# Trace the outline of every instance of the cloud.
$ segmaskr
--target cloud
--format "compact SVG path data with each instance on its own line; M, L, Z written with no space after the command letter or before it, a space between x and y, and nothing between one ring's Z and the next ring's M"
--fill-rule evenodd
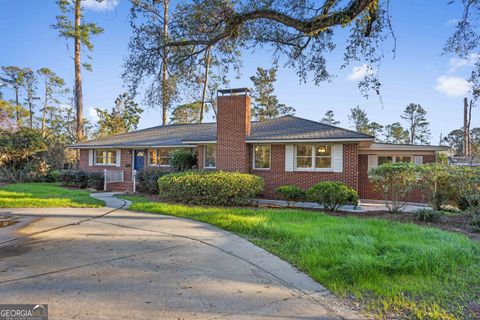
M366 64L361 65L363 66L354 67L351 74L349 74L347 78L352 81L357 81L363 78L367 75L370 75L374 73L374 69L373 69L369 66Z
M480 61L480 54L475 53L471 53L468 57L463 59L461 58L451 58L449 62L451 66L452 67L448 70L452 72L453 72L457 70L459 68L467 66L470 67L474 65L479 61Z
M469 82L463 78L459 77L441 76L436 79L437 83L435 87L436 90L448 96L453 97L457 97L465 95L472 88Z
M447 21L446 24L448 26L456 26L460 20L458 19L451 19Z
M99 120L98 119L98 115L97 112L94 107L93 109L92 107L88 109L88 114L91 119L95 121Z
M96 0L84 0L82 3L84 8L88 10L97 11L105 11L112 10L118 5L119 1L120 0L103 0L100 2Z

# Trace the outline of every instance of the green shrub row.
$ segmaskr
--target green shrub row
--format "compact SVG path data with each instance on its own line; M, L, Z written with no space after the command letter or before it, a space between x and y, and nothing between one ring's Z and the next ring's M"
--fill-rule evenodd
M307 200L318 203L324 206L326 209L334 211L343 205L351 205L358 206L359 197L356 190L340 182L326 181L317 184L308 189L306 192L297 186L291 185L287 185L281 186L276 189L276 193L284 199L288 201L298 201Z
M214 172L191 172L173 173L163 176L158 179L158 185L160 197L175 201L193 204L228 206L237 206L248 205L254 197L263 190L264 183L262 178L254 175L232 172L224 172L220 171Z
M80 170L52 170L47 176L50 182L58 182L65 186L69 186L79 188L89 188L97 190L103 190L104 186L104 176L103 172L88 172Z

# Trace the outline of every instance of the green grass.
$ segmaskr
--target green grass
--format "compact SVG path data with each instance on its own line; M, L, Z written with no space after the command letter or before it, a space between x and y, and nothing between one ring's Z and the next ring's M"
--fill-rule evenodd
M321 212L287 209L217 208L151 202L143 197L124 197L134 202L129 210L150 212L188 218L205 222L240 235L298 267L339 296L352 297L363 305L366 310L381 318L394 314L410 319L438 319L473 318L465 308L471 303L479 303L480 281L480 244L462 235L429 228L383 220L331 216Z
M103 201L95 199L89 196L90 192L83 190L76 190L63 188L56 184L48 183L19 183L0 187L0 208L23 208L74 207L78 208L85 207L100 207L104 205Z

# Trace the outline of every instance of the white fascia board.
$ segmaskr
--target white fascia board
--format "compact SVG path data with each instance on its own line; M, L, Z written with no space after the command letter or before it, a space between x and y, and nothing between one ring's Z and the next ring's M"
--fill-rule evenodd
M368 147L360 147L358 151L446 151L450 148L443 146L437 146L431 145L433 146L423 145L409 145L391 144L373 143Z
M182 148L195 147L198 145L187 145L183 144L181 145L175 145L145 146L107 146L109 145L103 146L67 146L67 148L74 149L138 149L159 148Z
M188 144L194 144L195 146L199 144L203 145L204 144L215 144L218 142L215 140L211 140L213 141L184 141L181 143Z
M345 139L289 139L287 140L283 139L261 140L251 140L247 139L245 143L259 143L257 144L266 143L283 143L287 144L296 143L314 143L318 142L325 143L346 142L344 143L353 142L372 141L375 139L371 138L372 139L366 138L347 138Z

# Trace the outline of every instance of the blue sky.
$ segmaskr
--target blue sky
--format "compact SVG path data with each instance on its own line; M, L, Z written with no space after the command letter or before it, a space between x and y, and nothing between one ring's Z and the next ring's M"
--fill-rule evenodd
M366 100L357 89L358 80L356 76L364 70L361 62L341 70L344 42L340 35L336 50L328 57L329 70L337 75L332 82L316 86L312 83L301 83L293 70L280 68L275 91L281 102L296 108L296 115L318 121L328 109L332 109L343 127L350 127L347 117L351 108L359 105L365 108L371 120L385 125L400 120L400 115L407 104L411 102L419 103L427 109L432 133L432 143L438 143L440 133L446 134L462 125L462 100L466 90L464 79L469 74L474 56L468 61L441 55L444 42L454 29L452 22L462 14L459 4L447 5L447 0L401 0L392 2L393 26L397 40L397 50L395 60L390 52L393 47L392 40L384 44L385 58L379 71L382 83L383 106L375 95ZM71 87L74 77L71 45L67 46L66 40L58 37L57 32L50 27L59 11L54 0L0 0L0 65L15 65L34 68L48 67L67 80ZM127 54L127 45L131 33L128 18L129 0L110 0L108 8L96 5L93 0L85 0L92 5L86 13L87 19L96 22L105 29L104 33L94 39L95 50L92 54L93 72L83 72L85 114L93 120L93 107L112 108L115 97L124 90L121 75L123 61ZM271 66L272 58L268 51L258 51L253 54L247 51L243 55L243 71L240 79L231 78L231 87L248 87L252 85L249 79L258 66L267 67ZM142 116L140 129L161 124L160 109L148 109ZM480 126L479 107L473 113L473 126Z

